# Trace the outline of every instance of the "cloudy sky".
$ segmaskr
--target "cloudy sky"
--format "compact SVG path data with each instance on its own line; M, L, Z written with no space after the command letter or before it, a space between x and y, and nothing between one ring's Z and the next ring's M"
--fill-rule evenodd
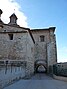
M67 63L67 37L66 39L67 33L67 0L0 0L0 8L3 10L2 19L5 23L8 23L9 21L9 17L12 13L16 13L16 14L18 18L18 23L20 26L34 28L44 28L48 27L47 28L51 26L55 26L56 28L56 32L55 30L57 42L57 48L58 62L62 62L66 61Z
M18 24L21 26L28 27L27 20L27 18L23 12L22 10L21 12L21 7L19 3L18 3L14 0L0 0L0 8L3 10L2 19L5 23L8 23L9 22L9 18L11 14L15 13L17 15L18 19Z

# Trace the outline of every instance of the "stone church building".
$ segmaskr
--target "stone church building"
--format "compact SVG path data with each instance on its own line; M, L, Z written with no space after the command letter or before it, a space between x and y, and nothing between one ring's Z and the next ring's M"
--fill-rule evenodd
M7 24L4 23L1 18L2 11L0 8L0 61L3 60L1 61L5 60L4 61L8 60L8 62L15 61L19 61L26 62L26 75L30 75L37 71L39 66L40 67L42 68L43 67L46 69L47 73L50 73L50 66L51 66L57 62L57 58L56 43L55 31L55 27L51 27L42 29L33 29L22 27L20 27L17 23L17 19L18 19L16 15L15 14L14 12L10 17L10 22Z

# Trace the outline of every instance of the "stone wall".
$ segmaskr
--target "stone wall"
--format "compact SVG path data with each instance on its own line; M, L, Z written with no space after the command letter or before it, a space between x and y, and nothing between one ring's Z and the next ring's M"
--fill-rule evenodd
M67 63L66 62L64 63L58 63L54 65L53 66L53 73L58 76L62 76L67 77Z
M35 28L35 31L31 31L33 36L36 43L39 42L40 42L40 37L41 35L45 36L45 40L44 41L45 43L49 43L50 41L50 37L49 30L44 30L46 29L38 31L37 29L37 32Z
M26 68L26 77L30 77L34 72L34 44L28 32L27 36L27 40L26 51L26 59L27 63Z
M37 42L35 45L35 61L40 60L48 61L47 60L47 55L46 51L47 51L46 47L46 43L44 42L40 43L42 42Z
M35 61L38 60L43 60L47 61L47 43L51 42L50 41L49 32L48 30L40 30L42 31L38 30L36 32L36 28L35 31L32 31L32 34L34 38L35 42L35 48L34 46L35 50ZM40 40L40 36L43 35L44 37L44 42L41 42Z
M21 59L25 60L26 54L26 45L25 47L26 43L26 39L27 35L26 37L27 33L21 32L20 34L20 31L25 31L23 29L9 26L4 25L2 29L0 29L0 59L5 60L6 59L15 60L16 59L21 60ZM9 35L9 34L13 34L13 38L11 41Z
M55 48L55 44L53 43L49 43L47 46L47 55L48 59L47 57L48 61L48 66L55 64L56 64L56 55Z
M67 62L63 62L65 63L58 63L54 65L53 66L53 77L56 79L61 80L67 82Z
M3 59L4 58L12 60L17 59L22 60L20 59L25 59L26 53L26 45L25 47L26 43L26 34L21 33L23 34L20 33L19 35L19 33L15 34L17 33L13 33L14 37L14 40L10 40L8 37L8 33L6 34L0 34L0 37L3 39L0 39L0 48L1 46L0 51L0 59ZM20 36L20 40L19 38ZM7 37L7 41L6 39ZM23 36L23 37L22 38L22 36Z
M56 62L56 56L55 47L54 43L51 43L47 45L47 57L48 65L47 63L48 67L48 73L53 73L53 64L56 64L57 60Z
M53 30L50 29L50 41L47 45L47 57L48 65L47 63L48 67L48 73L51 73L49 72L53 73L53 64L56 64L57 62L57 53L56 42L56 38Z
M30 75L30 74L34 73L34 43L28 31L28 30L23 29L21 28L15 27L4 25L2 29L0 29L0 60L6 60L4 61L8 60L9 61L13 60L17 60L21 61L19 60L23 61L21 60L26 61L26 75ZM11 40L9 36L9 34L13 34L13 39Z
M55 28L49 28L49 30L43 29L45 30L35 30L37 29L33 30L32 29L32 33L36 43L35 44L35 48L34 46L35 50L35 61L38 60L44 60L47 64L47 70L48 68L47 72L51 72L48 70L52 70L53 72L52 67L50 68L48 67L53 66L53 63L54 65L57 61L57 55L56 42L56 38L54 32ZM40 40L40 36L43 35L45 37L44 42L41 42Z

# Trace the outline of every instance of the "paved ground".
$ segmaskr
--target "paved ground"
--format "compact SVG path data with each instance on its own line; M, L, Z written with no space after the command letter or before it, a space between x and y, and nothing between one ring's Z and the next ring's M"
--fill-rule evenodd
M37 74L34 76L29 80L21 80L3 89L67 89L67 82L63 82L63 81L56 80L44 74Z

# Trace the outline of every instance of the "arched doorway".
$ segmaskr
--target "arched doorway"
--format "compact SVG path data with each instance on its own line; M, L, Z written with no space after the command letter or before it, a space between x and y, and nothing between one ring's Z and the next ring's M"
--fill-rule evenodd
M42 64L38 64L36 67L36 68L35 72L38 73L46 73L47 71L46 67L44 67L46 66Z
M36 60L35 63L35 73L46 73L47 71L47 63L43 60Z

